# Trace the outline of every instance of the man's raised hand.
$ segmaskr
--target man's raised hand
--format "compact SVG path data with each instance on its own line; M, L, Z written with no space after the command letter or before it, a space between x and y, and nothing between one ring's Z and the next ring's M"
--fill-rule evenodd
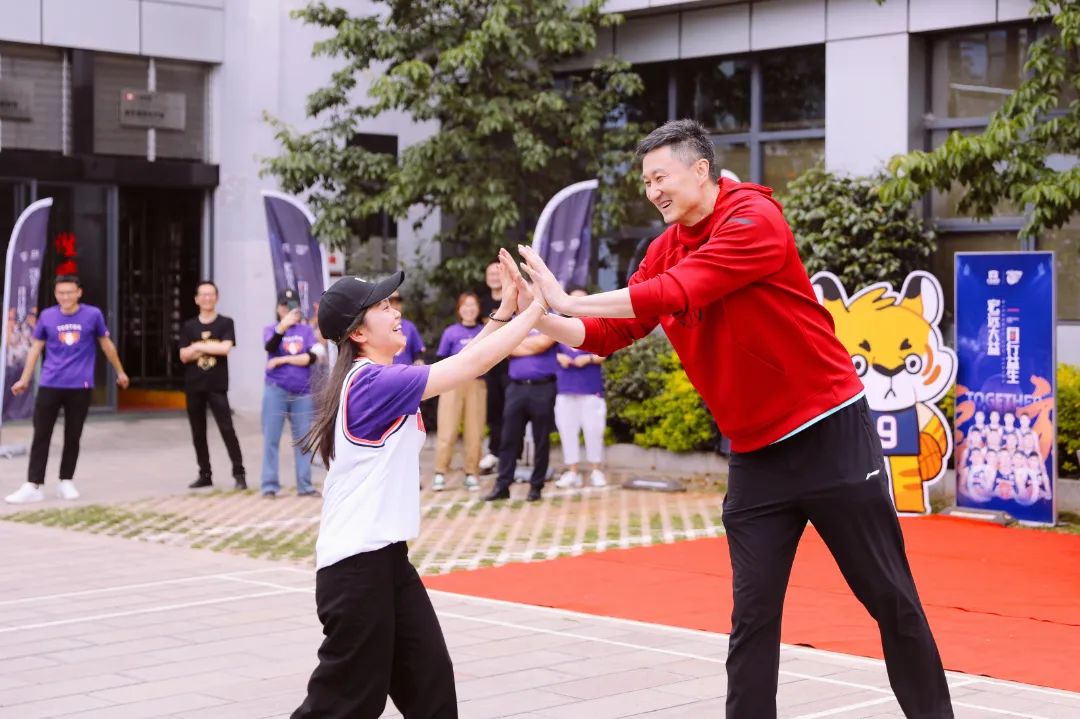
M519 252L525 260L522 266L532 280L534 287L538 289L551 308L564 314L574 314L571 310L571 298L563 289L558 280L541 258L532 248L519 245Z

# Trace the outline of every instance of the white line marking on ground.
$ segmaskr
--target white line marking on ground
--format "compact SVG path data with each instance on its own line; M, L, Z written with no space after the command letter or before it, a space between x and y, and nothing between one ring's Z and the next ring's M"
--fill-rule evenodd
M32 624L0 627L0 634L74 624L99 621L109 619L141 615L243 600L303 592L307 593L313 590L287 588L282 585L282 589L274 591L232 596L140 609L94 615L73 618Z
M52 600L122 591L127 591L174 584L227 578L244 575L279 571L282 569L274 567L251 570L246 570L225 574L196 575L187 577L124 585L72 592L41 595L10 600L0 601L0 606L6 606L24 603L35 603Z
M792 719L817 719L832 716L846 712L893 702L895 703L895 697L891 696L878 698L814 713L798 715Z

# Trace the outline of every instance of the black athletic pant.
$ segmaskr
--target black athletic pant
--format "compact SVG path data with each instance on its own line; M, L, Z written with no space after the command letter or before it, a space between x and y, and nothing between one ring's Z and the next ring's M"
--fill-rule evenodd
M500 448L496 489L508 489L514 481L517 460L521 453L526 425L531 421L535 452L530 484L533 489L542 489L548 469L550 452L550 434L555 431L554 410L556 394L556 383L553 379L529 383L511 380L507 389Z
M318 652L319 662L309 681L307 697L291 719L376 719L382 714L388 695L405 719L454 719L458 716L452 663L439 624L428 595L409 559L406 544L399 542L376 551L360 553L316 572L316 607L326 636Z
M92 389L61 389L39 386L34 406L33 423L34 430L29 459L28 481L38 485L44 484L49 450L54 427L62 407L64 412L64 439L59 476L60 480L73 479L80 449L80 441L91 400Z
M207 424L206 411L208 406L214 416L232 464L232 473L235 478L244 477L245 473L240 446L232 422L231 410L226 392L188 391L186 395L187 410L200 477L210 478L212 474L207 439Z
M488 453L498 457L500 453L506 390L509 384L508 362L504 360L491 369L484 377L487 388L487 423L489 434L489 446Z
M905 554L903 538L890 497L879 438L873 427L866 402L862 399L784 441L749 453L732 453L723 517L732 561L734 605L727 663L728 684L727 715L730 719L768 719L775 718L782 605L796 548L807 521L811 522L834 556L849 586L879 625L890 684L906 716L933 719L953 717L949 692L940 657L918 596Z

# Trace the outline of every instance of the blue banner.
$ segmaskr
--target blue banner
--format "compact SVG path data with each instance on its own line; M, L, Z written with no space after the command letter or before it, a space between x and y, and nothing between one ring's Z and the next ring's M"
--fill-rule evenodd
M287 288L295 290L299 296L301 312L306 320L313 321L317 314L318 301L326 287L326 269L322 248L310 231L315 220L306 207L294 198L278 192L263 191L275 284L275 295Z
M547 204L541 214L534 233L533 247L542 258L564 288L583 287L587 284L592 245L592 220L598 180L590 180L573 184L559 191Z
M38 315L38 294L42 268L47 242L47 227L52 198L46 198L35 202L23 211L16 223L9 242L5 267L5 289L3 301L3 327L0 345L0 422L29 418L33 415L34 394L28 391L16 396L11 393L11 388L23 372L32 341L32 336Z
M1049 524L1055 523L1056 426L1054 253L1050 252L956 253L955 258L956 341L959 364L956 391L955 441L956 449L957 505L964 507L1004 510L1020 521Z

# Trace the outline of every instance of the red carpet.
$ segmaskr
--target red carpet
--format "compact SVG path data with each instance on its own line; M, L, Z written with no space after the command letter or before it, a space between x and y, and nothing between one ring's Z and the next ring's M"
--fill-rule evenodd
M917 584L947 669L1080 692L1080 536L1004 528L965 520L935 517L901 520ZM425 583L433 589L681 627L726 633L730 632L731 578L725 538L719 538L585 555L537 563L518 564L425 578ZM798 551L785 607L783 642L881 659L880 640L874 623L851 594L821 539L809 527Z

